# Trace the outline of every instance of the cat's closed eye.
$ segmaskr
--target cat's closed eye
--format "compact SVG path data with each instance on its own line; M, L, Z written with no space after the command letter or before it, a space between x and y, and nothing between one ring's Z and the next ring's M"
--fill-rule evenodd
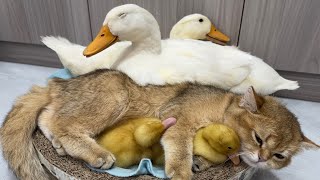
M254 139L260 147L262 146L263 142L259 135L254 131L253 130L254 135Z
M276 158L281 160L285 158L284 156L278 153L275 153L274 155Z

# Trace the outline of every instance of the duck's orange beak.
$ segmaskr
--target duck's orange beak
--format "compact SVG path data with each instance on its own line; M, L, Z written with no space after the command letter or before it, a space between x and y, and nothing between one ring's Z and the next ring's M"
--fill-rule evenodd
M118 37L113 35L110 31L109 27L106 25L105 24L100 30L98 34L92 42L87 46L83 52L83 54L84 56L89 57L98 53L107 48L113 44L118 40Z
M224 44L230 41L230 38L226 35L221 32L212 24L211 23L211 28L209 33L206 35L206 39L214 42L219 44L221 44L215 41L219 41L223 43Z
M240 164L240 160L239 156L235 154L230 154L232 155L228 155L229 159L233 162L234 165L239 165Z

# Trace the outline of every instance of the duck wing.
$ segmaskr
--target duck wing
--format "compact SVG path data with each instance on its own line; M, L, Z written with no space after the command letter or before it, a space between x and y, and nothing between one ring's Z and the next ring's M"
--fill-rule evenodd
M239 84L247 78L251 71L252 57L250 54L241 51L234 47L222 46L207 42L192 40L167 40L162 43L163 52L162 53L163 58L162 62L164 65L160 68L165 75L168 83L181 83L182 81L197 82L203 84L216 86L227 90ZM172 66L169 66L170 62Z
M287 89L288 90L294 90L300 87L297 81L294 81L288 80L280 76L277 71L275 71L272 67L267 64L261 59L257 57L254 57L252 68L252 70L248 77L242 82L236 86L232 87L231 91L237 93L242 93L246 91L246 90L249 86L253 86L255 90L258 94L264 95L268 95L273 93L279 90Z

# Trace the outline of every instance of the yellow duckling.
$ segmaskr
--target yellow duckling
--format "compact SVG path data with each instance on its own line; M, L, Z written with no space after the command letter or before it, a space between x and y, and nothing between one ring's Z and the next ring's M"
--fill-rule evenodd
M236 155L240 147L240 140L238 136L233 129L229 128L229 127L222 124L212 124L197 131L196 135L194 139L194 152L193 150L194 155L198 155L201 156L215 164L219 164L225 162L229 157L235 165L239 164L240 162L239 156Z
M160 143L160 139L165 130L176 123L176 118L169 118L161 122L159 119L153 118L139 118L137 119L128 120L110 129L106 130L98 136L97 141L100 145L114 154L116 158L115 166L116 166L125 168L139 163L142 158L150 158L155 165L164 165L164 153ZM197 131L194 141L194 155L197 155L201 156L215 164L223 163L230 155L237 153L240 146L240 140L234 131L226 126L221 124L213 124L201 129ZM237 155L236 158L232 158L237 165L240 161Z
M100 145L109 151L113 153L116 158L115 166L116 166L125 168L134 165L138 164L142 158L147 158L151 159L153 163L159 165L163 165L164 159L164 153L161 145L160 144L160 139L165 130L176 123L176 118L169 118L161 122L161 120L154 118L138 118L136 119L128 120L115 126L111 129L107 129L98 136L97 141Z

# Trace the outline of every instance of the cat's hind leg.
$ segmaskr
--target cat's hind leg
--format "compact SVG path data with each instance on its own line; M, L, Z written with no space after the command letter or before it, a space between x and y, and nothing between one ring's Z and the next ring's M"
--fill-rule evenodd
M77 133L79 132L74 133L70 132L66 135L61 137L59 137L59 140L63 146L64 149L67 154L75 158L77 158L83 160L93 167L98 168L105 169L109 169L114 164L115 160L115 159L114 155L110 152L106 150L99 145L98 145L96 141L87 134L83 133Z
M56 126L53 129L52 126L46 126L46 132L50 132L49 140L51 140L51 142L56 151L60 156L69 155L75 158L83 160L92 166L96 168L108 169L112 166L115 161L114 156L109 152L100 147L97 143L89 134L90 131L85 132L80 128L73 128L74 124L69 124L68 128L67 126ZM44 129L44 126L41 127Z
M92 117L83 115L75 116L62 115L57 113L47 122L51 123L41 123L46 125L47 130L52 133L52 143L55 148L60 155L66 154L78 159L80 159L86 162L93 167L98 168L104 169L108 169L114 164L115 160L114 155L110 152L106 150L98 144L94 138L98 134L108 127L121 120L123 116L126 112L126 106L117 106L116 104L112 104L114 108L105 109L102 115Z

